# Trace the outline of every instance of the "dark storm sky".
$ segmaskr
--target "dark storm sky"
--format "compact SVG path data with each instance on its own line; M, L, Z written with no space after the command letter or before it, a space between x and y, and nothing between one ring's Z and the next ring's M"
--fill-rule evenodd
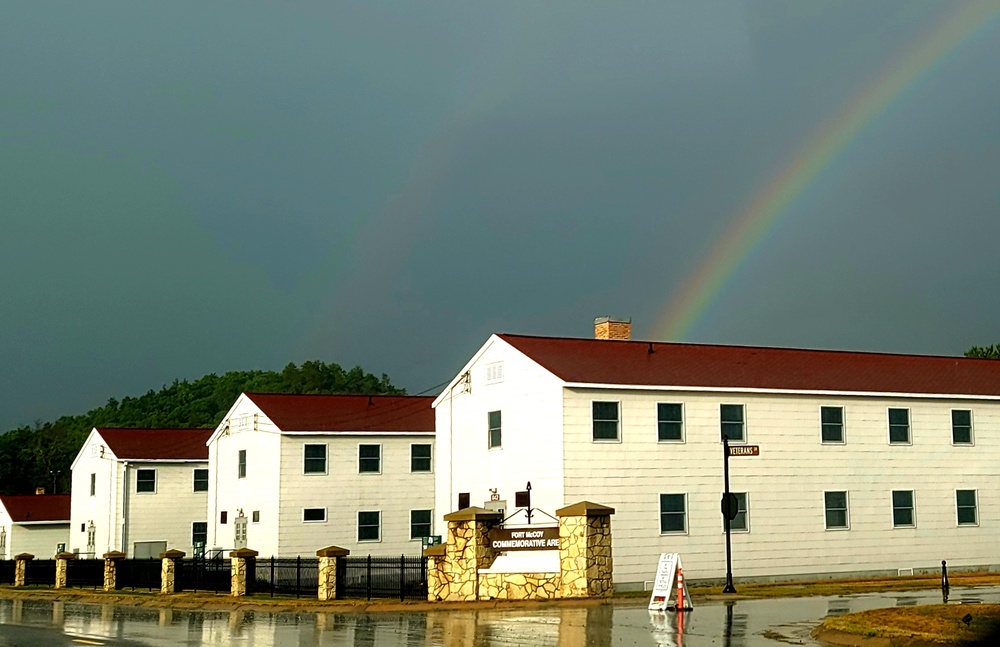
M806 140L897 56L911 48L965 2L673 2L605 3L556 0L544 3L393 2L241 3L7 2L0 16L0 429L87 409L183 378L318 359L387 374L414 393L449 379L492 331L589 337L595 315L632 316L634 337L649 338L680 287L749 201L790 161ZM1000 22L994 13L908 88L829 164L734 273L684 340L949 354L1000 341L1000 261Z

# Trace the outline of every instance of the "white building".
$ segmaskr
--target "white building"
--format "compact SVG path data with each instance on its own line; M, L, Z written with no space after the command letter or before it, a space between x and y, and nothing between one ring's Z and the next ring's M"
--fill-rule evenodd
M0 559L10 560L17 554L28 553L42 559L50 559L61 550L65 550L69 534L70 514L70 495L0 495Z
M138 429L94 428L72 464L72 502L70 534L70 549L82 556L100 558L106 551L122 551L130 557L156 557L168 548L181 550L193 556L197 544L206 542L209 480L207 442L212 429Z
M564 505L587 499L617 509L612 521L615 582L619 588L636 587L653 578L660 552L680 552L688 578L717 580L726 576L725 541L720 505L723 488L723 432L736 444L758 445L760 455L730 458L731 491L737 493L740 513L733 522L733 570L735 578L782 578L940 568L941 559L958 568L999 566L994 540L1000 530L1000 460L1000 361L848 352L536 337L493 334L435 401L438 455L435 509L439 517L468 504L514 509L514 495L531 483L532 506L549 513ZM599 320L601 330L628 338L628 322ZM547 522L537 513L533 523Z
M419 555L422 537L436 534L433 522L434 476L434 416L431 397L346 395L288 395L243 393L209 439L209 465L213 475L209 497L209 544L215 551L247 546L265 556L315 556L316 550L333 544L351 550L354 555Z

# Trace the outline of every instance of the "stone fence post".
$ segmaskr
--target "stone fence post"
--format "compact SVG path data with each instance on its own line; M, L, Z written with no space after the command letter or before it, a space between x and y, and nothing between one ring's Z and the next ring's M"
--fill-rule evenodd
M445 544L438 544L424 549L423 554L427 561L427 571L428 601L441 601L447 596L450 583L445 565L446 548Z
M490 567L497 556L489 541L489 531L501 524L503 520L502 513L474 506L445 515L444 519L449 524L445 552L446 571L445 575L448 582L448 592L442 598L454 601L478 600L478 570Z
M104 581L103 590L107 592L117 590L117 571L118 561L126 558L126 554L118 551L111 551L102 555L105 561L104 566Z
M26 553L15 555L15 575L14 586L19 587L25 586L27 561L28 562L34 559L33 555Z
M555 514L559 517L560 539L560 559L561 581L558 596L565 598L596 597L610 597L612 593L612 579L613 571L610 517L616 512L613 508L584 501L557 510Z
M185 557L186 552L174 549L170 549L160 554L161 562L161 594L173 594L176 590L176 583L177 561Z
M256 558L259 552L246 548L241 548L230 551L231 565L231 595L234 597L242 597L247 595L248 589L248 581L255 581L255 574Z
M350 550L335 546L331 546L318 550L316 554L319 557L318 574L319 583L318 596L319 601L327 601L336 599L337 581L337 567L338 559L346 556L350 554Z
M75 553L67 552L62 552L55 555L56 566L55 571L55 579L54 588L59 589L66 588L67 584L68 568L68 562L76 557Z

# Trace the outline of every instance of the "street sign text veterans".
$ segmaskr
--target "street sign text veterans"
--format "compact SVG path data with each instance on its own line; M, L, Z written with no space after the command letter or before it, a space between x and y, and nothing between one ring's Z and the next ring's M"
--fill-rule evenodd
M559 550L559 529L556 525L550 527L518 528L498 528L491 531L490 536L491 547L495 550L502 551L541 550Z

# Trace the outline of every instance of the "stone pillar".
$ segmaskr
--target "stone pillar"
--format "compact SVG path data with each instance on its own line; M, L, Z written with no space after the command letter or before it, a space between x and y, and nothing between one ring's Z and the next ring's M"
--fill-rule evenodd
M177 561L183 558L187 553L174 549L170 549L160 554L161 562L161 594L173 594L176 590L176 581Z
M489 531L501 524L503 519L502 513L477 507L471 507L445 515L444 519L448 524L448 533L445 548L445 569L448 582L448 592L442 599L453 601L478 600L478 570L491 567L497 553L491 548L488 537Z
M253 550L246 548L240 548L230 552L231 564L231 595L234 597L243 597L247 595L248 579L255 579L255 561L258 551Z
M117 590L117 562L126 558L126 554L118 551L111 551L102 555L105 561L104 566L104 581L103 590L106 592Z
M337 560L350 554L350 550L335 546L329 546L319 550L316 553L319 558L318 574L318 599L321 601L327 601L336 599L337 582Z
M450 581L446 573L446 544L438 544L424 549L423 554L427 560L428 601L440 601L447 597Z
M68 562L76 557L73 553L67 552L60 552L55 557L56 564L54 588L59 589L66 588L67 584L67 580Z
M560 555L561 577L559 596L566 598L595 597L610 597L612 593L612 580L613 568L610 518L615 509L586 501L557 510L555 514L559 517L560 535Z
M26 553L15 555L15 574L14 587L25 587L27 561L28 562L34 559L33 555Z

